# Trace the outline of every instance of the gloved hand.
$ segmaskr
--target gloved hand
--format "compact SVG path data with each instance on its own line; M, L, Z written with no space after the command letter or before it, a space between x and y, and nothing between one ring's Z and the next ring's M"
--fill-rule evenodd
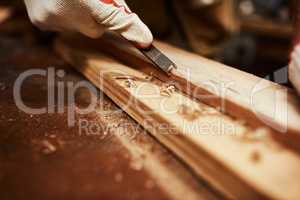
M292 83L300 95L300 44L298 44L293 51L291 55L291 61L289 65L289 78Z
M137 15L131 12L124 0L24 0L31 20L34 24L44 30L63 31L76 31L93 38L96 38L101 36L105 30L109 30L114 31L122 35L123 37L141 47L147 47L152 43L153 37L147 26L141 21Z

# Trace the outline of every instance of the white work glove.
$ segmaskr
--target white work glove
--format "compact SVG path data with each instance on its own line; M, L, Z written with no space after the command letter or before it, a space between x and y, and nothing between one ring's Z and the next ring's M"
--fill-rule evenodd
M293 84L295 88L298 92L300 95L300 44L298 44L293 51L291 55L291 61L289 65L289 78L292 83Z
M153 37L149 29L139 18L136 14L131 12L124 0L24 0L31 20L35 25L44 30L63 31L77 31L92 38L96 38L101 36L105 30L115 31L128 40L133 42L140 47L147 47L152 43Z

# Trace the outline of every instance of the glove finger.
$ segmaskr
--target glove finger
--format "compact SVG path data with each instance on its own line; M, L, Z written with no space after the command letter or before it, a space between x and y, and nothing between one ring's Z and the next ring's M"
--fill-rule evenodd
M293 57L300 57L300 46L298 45L297 45L294 50L293 55Z
M298 65L294 62L296 61L292 61L289 66L289 78L292 83L299 94L300 94L300 75L299 70L296 65Z
M294 49L292 53L291 54L290 58L291 58L290 64L296 65L299 69L300 65L300 47L297 45Z
M128 40L134 42L139 46L143 48L148 47L152 43L153 37L150 31L146 25L140 20L138 16L130 11L125 7L127 6L124 1L120 3L122 0L117 2L113 0L89 0L89 6L92 14L95 20L100 24L104 26L108 30L114 31L120 34Z
M76 30L77 28L77 31L91 38L98 38L102 36L104 32L105 29L104 26L100 25L94 21L93 17L90 22L91 23L85 24L81 23L77 25Z
M127 10L128 11L131 13L132 13L131 9L129 7L125 1L126 0L115 0L115 2L119 3L119 4L124 6Z
M132 13L132 12L129 7L125 1L126 0L97 0L108 5L113 5L113 6L118 8L128 13L128 14Z

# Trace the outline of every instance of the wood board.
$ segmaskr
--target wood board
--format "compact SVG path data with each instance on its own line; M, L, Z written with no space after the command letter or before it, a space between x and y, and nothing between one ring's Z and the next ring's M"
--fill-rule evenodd
M273 136L285 143L289 147L300 150L300 102L296 92L288 88L245 72L230 67L174 47L159 41L153 42L157 47L177 64L178 69L172 71L171 76L167 76L159 70L155 69L152 63L145 58L138 50L132 47L125 41L114 35L108 34L103 37L99 42L84 40L83 43L87 43L92 46L115 57L125 63L131 66L144 66L144 71L149 74L153 74L161 80L174 83L180 90L209 105L215 107L219 107L221 111L239 119L243 119L253 127L267 126L273 130Z
M111 99L147 130L169 148L184 161L198 174L203 177L214 187L229 197L241 199L266 198L279 199L296 199L300 197L300 193L298 189L300 185L300 159L298 154L279 143L270 136L271 132L269 128L252 128L245 123L228 116L214 108L190 98L176 89L169 95L162 93L164 83L155 77L149 78L146 66L142 65L131 68L97 51L92 51L81 46L76 46L73 41L60 40L56 44L56 49L63 58L74 66L98 87L104 91ZM81 43L77 40L76 44Z

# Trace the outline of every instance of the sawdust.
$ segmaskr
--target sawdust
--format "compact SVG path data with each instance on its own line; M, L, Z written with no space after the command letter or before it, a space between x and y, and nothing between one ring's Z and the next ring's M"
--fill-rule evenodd
M130 168L136 171L139 171L143 169L144 165L144 159L142 157L138 157L140 158L137 158L131 161L130 164Z
M150 72L150 75L146 75L144 79L146 79L144 80L150 82L153 81L154 77L154 72Z
M50 154L54 153L57 149L54 145L47 140L43 140L42 143L43 147L44 147L42 151L44 154Z
M251 158L250 158L253 163L258 163L261 159L261 154L257 151L253 151L251 154Z
M113 77L117 80L124 80L124 83L123 83L125 87L129 88L133 88L137 87L136 83L134 82L137 80L136 77L135 77L128 75L118 75Z
M280 145L273 139L269 130L265 128L257 128L259 129L249 131L249 130L236 135L235 136L237 139L243 142L251 143L255 143L260 142L264 144L270 148L274 150L278 150L282 149Z
M216 109L212 107L206 106L201 109L201 114L204 115L208 115L206 116L211 115L209 116L216 115L221 115L220 111L219 111Z
M202 116L205 117L210 117L221 116L222 114L220 111L215 108L205 105L200 106L196 108L183 104L180 104L178 108L177 113L183 117L185 119L189 121L193 121L197 119Z
M195 120L202 114L200 110L196 109L194 109L186 105L182 104L183 105L180 105L178 110L177 113L179 114L187 120L189 121L193 121Z
M236 121L238 122L237 123L242 126L244 126L248 123L244 120L240 119Z
M60 148L63 148L66 144L66 142L60 139L58 139L57 142Z
M123 178L123 174L119 172L115 174L114 178L117 183L118 183L122 182Z
M149 181L148 179L145 183L145 188L151 190L149 189L153 189L155 185L154 181L153 181L149 179Z
M4 83L0 83L0 90L3 91L7 89L8 88Z
M146 81L151 82L153 80L153 76L146 76L145 79Z
M136 80L135 77L127 75L120 75L113 78L116 78L114 79L121 80Z
M256 142L264 140L267 138L269 138L269 134L267 130L263 129L259 129L255 131L248 131L239 133L241 134L236 135L238 139L239 139L245 142Z
M49 138L53 138L52 139L56 138L56 135L55 134L51 134L50 136L49 134Z
M137 86L135 82L133 80L129 79L127 80L125 80L124 83L125 87L130 88L136 88Z

